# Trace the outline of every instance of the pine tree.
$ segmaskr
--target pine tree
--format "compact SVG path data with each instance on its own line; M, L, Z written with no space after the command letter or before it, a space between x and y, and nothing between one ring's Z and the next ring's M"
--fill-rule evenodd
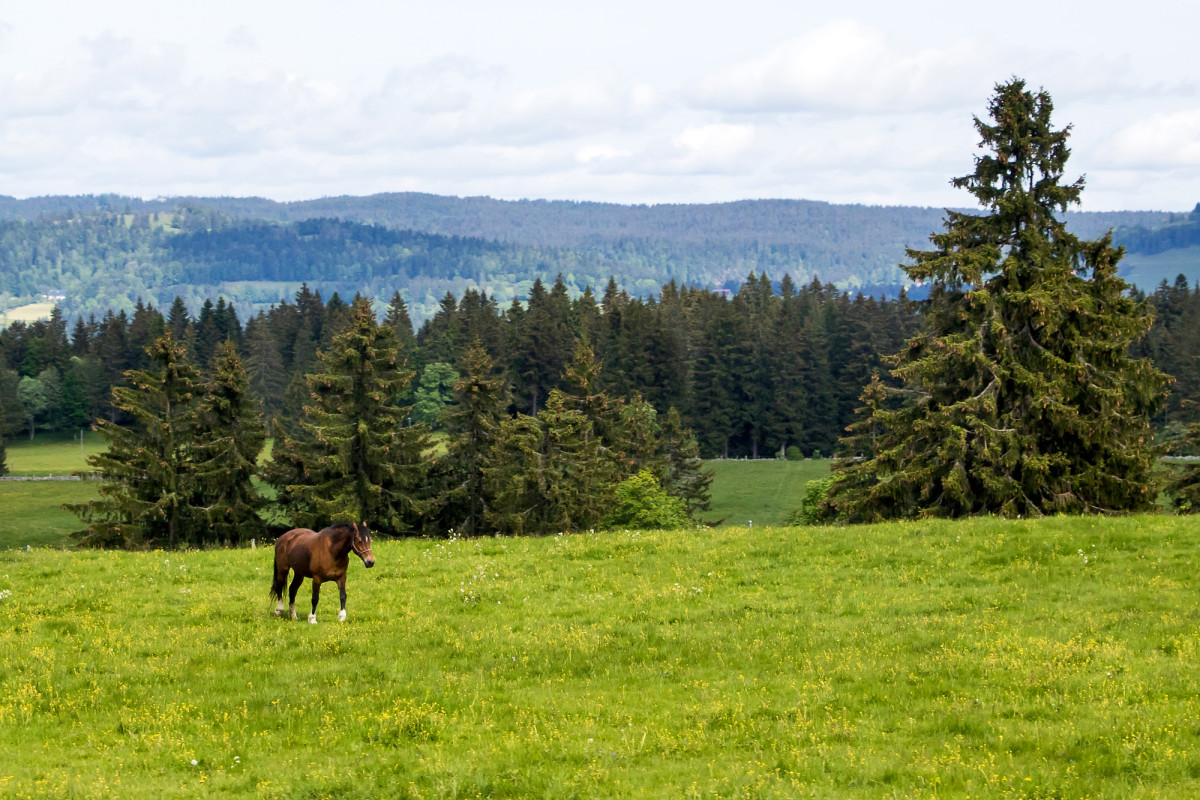
M369 299L355 300L344 330L334 336L329 349L320 354L318 372L307 376L310 398L299 421L301 432L297 437L285 437L281 452L286 456L279 468L268 469L268 480L280 491L299 524L323 525L336 518L368 521L373 528L390 535L406 535L418 529L421 514L429 508L424 487L427 467L424 454L430 448L424 426L404 424L411 409L392 404L411 380L413 374L398 365L394 333L390 327L377 325Z
M265 441L266 432L256 403L250 395L247 375L232 339L228 339L217 347L213 364L213 376L197 408L196 442L192 454L196 490L192 503L203 512L202 537L205 543L239 542L262 537L265 528L257 513L266 505L250 480L258 474L257 460Z
M465 354L465 374L454 383L455 402L447 411L444 419L449 436L446 460L446 484L443 494L443 517L446 526L468 536L483 533L485 517L491 507L490 487L485 483L484 474L494 465L491 460L501 425L507 416L508 394L504 380L494 374L493 363L479 341L474 341Z
M247 355L246 364L251 394L257 399L267 420L272 421L282 414L287 383L287 378L279 344L264 316L260 315L247 322L244 337Z
M522 415L502 419L481 471L488 503L484 509L484 522L491 529L506 535L538 534L544 532L545 493L551 477L547 467L547 457L544 446L545 437L542 426L534 416Z
M596 527L612 507L615 485L622 475L610 454L605 452L601 439L595 432L592 420L576 408L574 400L560 390L552 389L543 410L537 416L543 431L541 499L537 509L542 532L583 530Z
M935 250L910 252L909 277L932 284L929 299L923 303L923 329L895 359L893 374L904 386L890 394L905 401L899 409L878 398L867 409L875 445L862 461L843 460L826 507L850 519L999 513L1011 517L1063 512L1117 512L1151 507L1156 495L1152 474L1156 459L1148 419L1162 400L1165 377L1147 361L1130 358L1129 348L1151 325L1146 305L1131 298L1115 269L1123 251L1111 247L1111 235L1089 243L1069 234L1055 214L1077 204L1084 182L1063 183L1069 129L1053 130L1049 94L1028 92L1021 80L999 85L989 107L992 124L975 119L986 155L977 159L974 173L952 181L978 199L984 213L948 212L945 231L931 237Z
M97 429L108 442L107 452L88 457L90 467L101 475L100 498L90 503L63 506L79 515L87 527L71 535L85 546L107 547L176 546L191 541L197 514L191 505L192 487L191 455L194 447L195 399L200 388L198 373L187 359L184 349L167 332L150 345L148 352L153 370L130 370L124 375L128 385L113 387L113 407L135 420L132 426L122 426L107 420L98 420Z
M710 486L715 474L710 470L704 469L695 437L684 427L680 413L673 405L662 420L660 435L660 446L665 464L665 473L661 478L662 487L671 495L683 499L690 516L710 509Z
M401 361L411 359L415 353L416 343L411 318L406 303L397 290L390 300L385 316L384 323L395 331L397 346L398 357Z

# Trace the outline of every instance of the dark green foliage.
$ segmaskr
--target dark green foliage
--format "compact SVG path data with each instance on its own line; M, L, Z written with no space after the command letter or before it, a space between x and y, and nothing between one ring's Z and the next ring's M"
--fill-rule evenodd
M6 475L8 472L6 444L5 443L5 409L2 396L3 386L0 384L0 476Z
M1171 499L1172 506L1181 513L1200 513L1200 464L1190 462L1175 467L1167 486ZM1200 426L1193 426L1188 437L1190 443L1194 445L1200 444Z
M678 410L672 406L664 417L660 431L660 450L665 467L661 482L668 493L683 500L689 515L693 516L710 508L710 488L713 477L713 471L704 469L695 437L684 425Z
M563 531L584 530L596 527L612 506L612 492L621 472L596 431L594 421L579 410L571 397L558 389L552 389L545 406L537 418L543 432L540 450L542 457L538 486L543 501L536 510L543 531Z
M297 436L283 435L281 466L267 470L267 477L298 525L322 527L337 518L364 521L383 534L404 535L419 531L422 514L429 509L425 480L428 439L423 425L405 426L410 409L394 405L393 399L404 391L413 374L398 364L394 331L377 323L369 300L355 300L347 328L334 336L329 350L320 354L318 372L308 375L309 401L303 408Z
M555 388L550 394L545 407L536 418L523 415L502 422L483 473L491 506L485 513L485 522L497 532L512 535L554 533L596 528L612 506L612 492L620 474L611 456L606 452L589 419L573 407L571 398Z
M250 395L247 376L233 340L228 339L215 350L212 377L198 405L196 417L195 444L191 455L194 486L193 504L199 511L199 524L206 527L204 541L240 543L250 539L262 539L265 528L258 514L266 503L250 480L258 474L257 460L265 442L266 432L257 404Z
M543 429L536 418L526 415L502 419L482 467L482 476L490 503L484 510L484 523L497 533L508 535L539 534L545 530L543 513L549 476L546 461Z
M1122 255L1107 236L1089 243L1069 234L1055 214L1078 202L1083 182L1062 183L1069 131L1052 129L1050 96L1028 91L1021 80L998 86L989 108L992 124L975 120L986 155L978 158L975 173L953 181L981 202L983 215L949 212L944 232L931 237L935 250L910 252L909 277L931 283L929 299L922 304L923 328L895 358L893 374L904 386L889 392L877 381L867 389L864 417L846 441L847 454L826 500L827 510L847 520L996 513L1011 517L1086 511L1128 511L1152 507L1156 493L1151 473L1156 460L1149 423L1164 394L1165 377L1146 360L1130 358L1130 348L1151 326L1149 308L1129 296L1115 266Z
M101 475L100 498L92 503L69 506L87 526L72 535L82 546L111 547L175 546L200 543L196 515L192 504L192 453L195 442L195 398L200 389L199 375L188 360L182 347L167 333L153 342L148 350L152 370L132 370L126 375L127 385L113 388L113 406L134 420L126 427L104 419L97 421L97 429L109 443L107 452L87 458L90 467Z
M0 438L10 438L18 433L23 428L24 412L18 391L20 377L17 372L0 367Z
M503 452L496 449L501 427L507 416L508 396L504 380L495 374L493 362L477 340L465 353L465 374L453 384L455 403L447 410L444 420L449 436L445 461L445 485L442 492L442 517L444 527L468 535L484 533L484 522L491 506L491 495L497 489L485 482L484 475L504 467L493 460Z

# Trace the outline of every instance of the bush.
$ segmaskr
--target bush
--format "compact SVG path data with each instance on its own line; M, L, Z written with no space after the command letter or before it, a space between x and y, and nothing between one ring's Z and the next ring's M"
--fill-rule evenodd
M812 525L819 524L823 521L820 507L834 479L831 475L831 477L810 481L805 484L805 490L800 507L790 512L786 521L788 525Z
M786 460L791 461L800 461L803 457L799 448L795 445L791 445L786 448L785 455Z
M644 469L617 485L615 492L617 500L616 508L604 519L604 525L609 528L620 528L675 529L689 526L690 522L684 501L667 493L650 470Z

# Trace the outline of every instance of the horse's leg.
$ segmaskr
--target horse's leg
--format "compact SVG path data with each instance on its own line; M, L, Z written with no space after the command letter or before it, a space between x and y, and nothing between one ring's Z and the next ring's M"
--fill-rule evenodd
M285 565L281 567L278 563L275 567L275 573L271 592L278 600L275 610L275 615L280 618L283 614L285 609L285 603L283 597L283 591L287 584L287 580L289 568Z
M302 574L297 570L294 574L293 579L289 588L289 603L290 615L292 619L297 619L297 615L295 609L295 601L297 593L304 578Z
M340 598L340 610L338 620L340 622L344 622L346 618L346 577L343 573L337 580Z
M316 614L316 610L319 598L321 579L318 575L312 575L312 611L309 616L309 622L313 624L317 623Z

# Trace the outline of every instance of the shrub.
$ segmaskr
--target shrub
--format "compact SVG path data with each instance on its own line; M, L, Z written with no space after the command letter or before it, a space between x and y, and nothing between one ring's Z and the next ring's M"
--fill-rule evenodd
M789 513L786 522L790 525L809 525L820 524L823 520L820 506L835 478L831 477L810 481L805 484L805 490L800 507L793 510Z
M791 445L786 448L785 455L786 460L791 461L800 461L803 457L799 448L795 445Z
M628 527L655 529L675 529L688 526L690 522L684 502L681 498L671 496L662 488L658 480L650 470L645 469L619 483L615 491L618 505L604 520L604 525L609 528Z

